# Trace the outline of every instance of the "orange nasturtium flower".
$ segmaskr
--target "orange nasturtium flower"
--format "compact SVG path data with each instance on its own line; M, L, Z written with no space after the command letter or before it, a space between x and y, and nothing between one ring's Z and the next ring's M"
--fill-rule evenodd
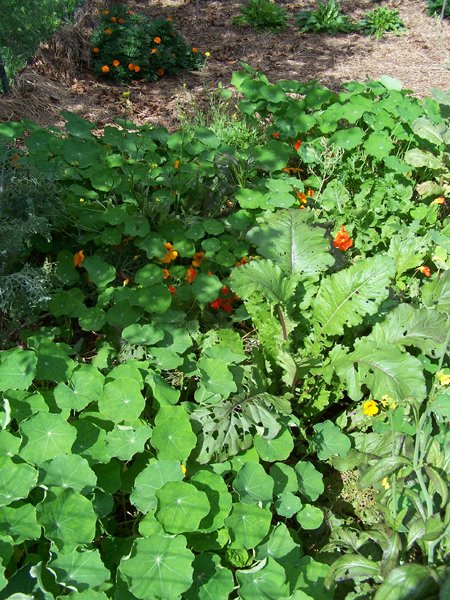
M372 399L363 403L363 413L366 415L371 417L376 415L379 411L379 408L375 400Z
M120 65L120 61L117 59L116 59L112 61L112 65L115 67L118 67Z
M164 245L166 249L166 253L161 260L162 263L167 264L168 264L177 258L178 254L178 253L170 242L164 243Z
M164 268L163 271L163 278L164 280L169 278L170 276L170 272L169 270Z
M314 196L314 190L310 188L309 188L307 192L307 196L312 197Z
M110 70L109 66L105 65L103 65L101 69L102 73L108 73Z
M297 151L299 150L302 144L302 142L300 139L296 141L293 145L294 149Z
M177 160L175 160L173 167L176 169L178 169L180 164L180 162L177 158Z
M249 260L247 256L243 256L242 258L235 263L235 267L239 267L245 264L248 264Z
M80 250L74 254L73 261L75 267L77 267L81 266L85 258L84 251L85 250Z
M303 204L307 204L307 196L306 194L302 192L298 192L297 195L297 199Z
M164 74L164 70L163 68L159 68L156 72L157 76L162 77Z
M418 268L418 271L425 275L426 277L430 277L431 272L429 267L424 265L422 265L422 266Z
M153 40L156 44L160 44L161 42L161 38L159 36L155 36L157 37L153 38Z
M205 256L205 252L199 251L197 252L195 252L192 262L192 266L196 267L200 267L203 260Z
M92 51L94 54L98 54L100 51L100 49L98 47L94 47L93 49L92 47Z
M113 33L112 29L108 28L104 31L107 35L111 35Z
M187 270L185 277L185 280L189 283L193 283L198 274L198 272L195 268L191 267L190 266Z
M334 246L342 251L346 251L348 249L353 246L353 240L350 238L343 225L341 225L339 231L333 241Z
M437 198L430 203L433 205L446 205L446 202L445 197L441 196Z
M152 48L151 53L152 54L157 54L158 51L157 48Z
M192 50L192 51L194 54L198 53L198 49L197 47L193 47Z

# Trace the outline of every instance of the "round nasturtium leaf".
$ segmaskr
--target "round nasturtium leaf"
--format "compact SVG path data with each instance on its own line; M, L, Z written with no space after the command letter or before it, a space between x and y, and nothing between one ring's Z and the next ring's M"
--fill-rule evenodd
M57 405L64 411L66 409L71 410L80 411L92 402L98 401L102 393L104 377L96 368L89 365L81 365L72 375L69 384L61 382L55 387L54 394Z
M276 462L270 469L270 475L274 482L274 495L279 495L285 492L297 492L298 488L297 474L293 468L286 464Z
M191 478L190 482L199 490L207 494L210 505L210 511L202 520L199 525L199 530L203 532L211 532L223 527L225 518L227 517L230 511L232 503L232 497L229 492L226 484L221 476L210 471L204 470L200 470Z
M257 505L249 504L233 503L231 514L225 521L225 526L229 529L231 541L230 547L235 548L254 548L262 541L269 531L272 515L269 510L261 508Z
M99 410L103 415L115 423L129 422L138 418L142 412L145 406L145 401L141 393L139 383L135 380L128 377L120 377L108 383L104 386L103 393L98 402Z
M193 565L194 569L193 580L193 584L183 596L187 600L228 600L229 596L234 588L234 581L232 572L220 565L220 556L206 552L196 556Z
M176 460L155 460L143 469L138 475L135 480L133 489L129 500L144 514L157 507L156 491L164 486L164 484L170 481L181 481L183 477L183 473L180 462Z
M278 515L283 516L289 518L299 511L302 506L301 500L297 496L290 492L283 492L278 498L275 503L275 508Z
M388 135L384 132L377 133L373 131L368 137L364 144L364 149L366 153L380 160L384 158L389 155L390 151L395 147Z
M312 440L317 449L317 455L320 460L326 460L332 456L344 457L349 451L351 447L350 438L343 433L340 428L334 425L331 421L327 420L317 424L313 427L317 435L314 435Z
M90 550L78 548L66 553L58 553L54 559L49 563L48 567L55 575L57 583L61 584L67 587L72 586L79 591L83 591L101 585L110 578L110 573L103 563L98 550Z
M320 508L309 504L305 504L296 514L296 519L303 529L308 530L313 530L319 528L323 521L324 515Z
M41 483L47 486L55 486L63 488L70 488L85 495L90 492L96 487L97 481L96 475L89 465L87 460L76 454L62 455L40 465L40 471L43 476Z
M69 424L61 415L49 413L41 413L33 415L28 419L20 424L20 432L23 437L24 443L21 450L21 457L25 460L39 465L43 462L71 452L71 448L76 438L76 429Z
M139 523L138 529L142 537L151 537L157 534L164 535L164 531L162 526L156 518L155 519L154 511L149 511Z
M26 390L32 383L36 371L37 359L34 352L20 349L14 349L14 350L0 353L0 357L2 361L0 364L0 391L4 391L12 389Z
M131 460L134 455L143 452L146 443L151 436L151 428L147 426L135 427L121 425L117 425L113 430L107 433L107 445L110 456L119 458L126 461Z
M282 598L288 598L289 592L284 568L272 558L268 558L261 561L252 568L244 570L238 570L236 573L239 584L239 599L244 600L279 600Z
M333 134L329 140L330 143L340 148L343 148L347 150L351 150L357 146L361 143L365 135L364 131L361 128L355 127L352 128L342 129Z
M200 522L210 511L210 504L206 493L200 491L193 485L183 482L166 482L164 486L155 492L158 502L155 516L163 526L166 532L173 533L193 532L198 530Z
M324 489L323 477L321 473L316 469L312 463L305 461L300 461L295 465L295 470L297 474L299 490L301 494L311 501L315 500L323 493Z
M283 566L286 571L290 570L295 582L297 576L296 567L299 560L302 554L302 550L300 545L294 541L288 528L284 523L277 523L279 524L271 529L270 534L263 543L258 546L256 550L256 560L272 557ZM293 574L291 570L295 570Z
M10 507L4 507L0 508L0 529L4 535L9 535L13 540L17 546L25 541L39 539L41 536L41 526L37 524L36 513L36 509L31 503L27 503L20 506Z
M37 470L30 465L23 463L16 464L8 456L0 456L0 506L6 506L21 498L26 498L31 490L36 485L38 473Z
M153 345L160 341L164 338L164 334L163 330L151 324L146 324L142 325L138 324L131 324L122 331L122 338L126 340L131 344L138 345Z
M186 540L184 536L168 537L160 534L147 538L139 538L134 541L130 555L121 560L119 570L129 583L129 589L136 598L147 600L151 598L177 598L191 586L192 582L193 569L192 564L194 556L190 550L186 548Z
M273 480L265 471L260 463L246 462L240 470L235 479L233 485L234 490L238 493L240 501L246 504L253 504L260 502L267 504L272 501L274 484Z
M281 461L286 460L290 455L294 446L293 438L288 428L282 428L278 434L274 438L270 439L259 436L255 436L254 441L254 445L261 459L268 462Z
M192 291L196 299L201 303L213 302L219 295L220 290L222 287L222 283L217 276L199 273L192 284Z
M185 410L179 406L162 406L155 418L155 426L152 434L151 445L157 450L158 458L162 460L177 460L182 461L186 460L196 444L197 439L192 429L189 417Z
M80 494L70 489L61 490L54 487L37 507L37 515L38 523L43 526L46 538L54 542L59 549L84 544L89 544L94 539L97 518L90 501Z

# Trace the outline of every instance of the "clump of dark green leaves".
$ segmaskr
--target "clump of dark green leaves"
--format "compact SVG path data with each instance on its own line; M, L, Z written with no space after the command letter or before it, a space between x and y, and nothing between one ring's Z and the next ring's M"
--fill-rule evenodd
M247 25L253 27L257 30L261 30L278 31L287 27L287 11L273 0L248 0L245 5L241 7L241 14L237 16L233 19L233 23L239 25Z
M342 12L339 0L331 0L322 2L319 0L315 10L302 11L296 14L296 20L298 25L302 32L313 32L317 33L322 32L333 34L340 32L346 33L354 30L355 28L348 16Z
M205 60L199 49L188 46L181 36L174 28L171 20L163 18L152 20L141 14L136 14L128 10L126 6L114 4L110 9L101 10L99 23L91 38L91 48L93 59L93 69L99 77L119 82L126 82L132 79L143 79L154 81L165 75L174 74L183 69L199 69Z
M441 16L443 8L444 0L427 0L427 13L432 16ZM444 12L444 18L450 18L450 4L447 2Z
M367 35L373 36L378 39L382 38L386 32L392 32L399 34L405 31L405 26L401 18L400 18L398 10L383 6L374 9L374 10L366 12L358 23L358 27Z

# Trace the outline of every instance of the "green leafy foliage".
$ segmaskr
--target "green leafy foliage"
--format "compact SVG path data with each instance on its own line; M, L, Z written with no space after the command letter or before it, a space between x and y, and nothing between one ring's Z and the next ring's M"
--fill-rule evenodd
M99 133L96 125L67 112L62 130L10 123L0 127L9 154L19 145L18 172L36 170L57 185L66 220L61 230L49 219L43 231L19 249L16 257L54 263L53 286L45 312L37 307L17 322L5 313L4 348L0 353L0 595L45 598L228 598L332 598L407 597L425 588L446 595L445 566L448 549L448 462L450 231L445 194L448 186L448 96L440 91L423 101L411 96L396 79L347 83L339 93L313 83L271 82L245 65L232 79L241 97L238 111L261 124L255 145L236 147L203 124L174 132L119 120Z
M386 32L393 32L398 34L406 30L405 26L399 15L398 10L383 6L379 6L371 11L366 11L358 23L358 26L363 30L366 35L372 35L378 39L382 38Z
M329 0L322 2L318 0L316 10L303 11L296 14L297 23L303 32L324 32L332 34L339 32L348 32L354 30L354 26L346 15L342 13L340 4L338 0Z
M233 24L251 26L258 30L278 31L287 27L287 11L275 1L267 0L248 0L245 5L241 7L240 14L233 19Z
M92 35L90 42L93 55L93 68L98 76L120 82L124 82L134 79L145 79L153 81L166 75L174 74L182 69L198 69L204 60L197 48L190 48L174 28L170 20L161 18L151 21L144 15L129 11L125 5L115 4L111 9L100 10L100 22ZM103 185L104 180L100 175L98 184Z

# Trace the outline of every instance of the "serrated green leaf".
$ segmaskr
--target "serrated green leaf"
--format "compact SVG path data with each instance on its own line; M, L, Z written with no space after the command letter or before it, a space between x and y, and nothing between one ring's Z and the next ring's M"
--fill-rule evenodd
M430 152L416 148L409 150L405 153L404 158L405 162L410 165L414 167L427 167L431 169L440 169L442 165L441 161Z
M424 284L422 288L422 300L426 307L433 307L440 311L450 313L450 270L448 270L443 272L432 281Z
M445 134L446 128L444 124L437 125L428 119L423 117L420 117L413 122L412 128L414 132L420 137L424 139L433 144L438 145L442 144L444 140L443 135Z
M230 284L231 288L243 301L256 292L262 293L266 300L273 304L283 303L287 303L293 296L298 283L298 277L288 275L283 273L279 266L274 264L271 260L264 259L257 261L253 261L238 268L233 269L230 280Z
M294 210L283 210L265 216L263 221L256 227L252 228L247 235L247 239L256 247L259 254L270 260L284 272L289 274L300 273L306 276L313 276L325 270L333 264L334 260L329 252L330 248L323 229L309 225L302 211ZM233 271L233 278L237 272Z
M354 264L348 268L323 279L316 297L313 303L313 317L321 325L320 330L324 335L342 335L344 331L344 326L349 327L359 325L365 316L376 313L379 306L388 294L388 285L395 272L394 262L389 256L375 256Z

